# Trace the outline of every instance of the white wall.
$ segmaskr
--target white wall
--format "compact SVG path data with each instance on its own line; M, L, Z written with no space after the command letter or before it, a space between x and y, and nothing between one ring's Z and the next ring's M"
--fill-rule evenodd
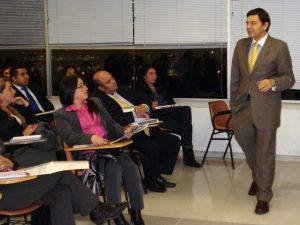
M277 137L277 155L300 156L300 104L294 103L283 103L282 106L281 126L278 130ZM208 106L208 101L196 99L194 100L190 100L176 99L176 102L182 105L187 105L191 106L192 110L193 136L193 143L195 151L205 151L208 142L212 131L212 128ZM209 151L214 152L224 152L226 145L225 141L213 141ZM235 140L233 140L233 151L238 153L242 153L241 149ZM52 97L51 100L54 104L56 109L61 108L58 97Z

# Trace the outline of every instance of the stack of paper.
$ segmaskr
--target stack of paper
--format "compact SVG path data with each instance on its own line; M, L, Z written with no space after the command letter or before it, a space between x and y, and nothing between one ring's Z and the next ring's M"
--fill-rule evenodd
M12 143L27 142L32 142L41 140L42 136L40 135L31 135L27 136L20 136L14 137L9 141Z
M30 174L28 174L24 171L11 171L7 172L0 172L0 180L10 179L17 178L25 177L29 175Z
M50 162L27 168L23 170L25 172L31 175L32 176L48 174L56 173L57 172L70 170L85 169L89 169L89 162L87 161L53 161L51 162Z

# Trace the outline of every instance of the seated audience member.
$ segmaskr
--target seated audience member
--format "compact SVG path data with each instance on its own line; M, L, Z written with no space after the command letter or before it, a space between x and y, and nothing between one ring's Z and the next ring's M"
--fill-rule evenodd
M175 104L175 102L166 89L161 86L157 84L157 75L155 67L148 67L144 74L144 81L142 81L136 92L147 98L147 101L151 102L151 111L152 109L151 117L157 118L165 122L161 124L162 129L163 128L169 129L173 132L181 136L181 143L183 151L183 156L185 165L193 167L198 167L202 166L195 160L193 149L192 138L192 129L191 108L188 106L173 107L159 111L155 111L156 107Z
M76 69L73 65L69 65L65 67L63 71L63 76L68 76L77 75Z
M167 188L175 187L176 184L166 181L160 174L172 175L180 147L180 143L178 137L159 130L158 128L150 128L150 136L148 136L143 132L139 132L132 137L134 141L132 147L136 150L142 152L143 155L142 160L145 177L145 184L148 189L155 192L165 192ZM94 82L97 87L94 92L93 96L100 98L103 104L113 119L123 126L126 126L131 123L140 118L146 118L150 117L147 113L149 108L146 104L141 104L142 102L129 87L121 87L119 88L113 76L108 71L99 71L94 74L93 78ZM128 105L133 110L124 112L123 109L128 109Z
M0 138L4 141L8 141L12 138L16 136L31 135L35 133L40 127L34 119L33 112L29 104L24 98L20 97L15 97L15 91L12 86L9 80L5 78L0 78ZM48 140L44 145L55 146L52 148L41 148L42 144L38 144L37 143L38 147L34 147L37 145L16 145L8 147L7 151L17 163L21 166L30 166L39 164L51 161L56 160L56 154L57 146ZM18 106L19 111L14 108Z
M96 98L88 98L88 89L83 82L78 76L69 76L63 78L61 82L59 95L63 108L55 112L54 116L58 132L65 143L70 146L78 144L91 144L102 145L106 143L108 137L118 138L129 133L132 128L125 128L116 123L110 116L103 106L100 100ZM140 176L136 166L128 155L118 150L114 155L114 159L106 161L104 158L100 159L100 171L104 176L104 181L107 200L109 204L121 203L121 192L122 176L128 193L131 207L131 216L132 220L135 225L145 225L141 215L141 210L144 206ZM115 219L115 224L120 225L128 224L122 213L118 218ZM83 156L92 161L95 159L95 151L83 152Z
M50 175L43 175L39 176L35 179L27 181L12 184L0 185L0 192L3 197L0 201L0 210L16 210L24 208L34 204L49 205L50 209L51 225L75 225L74 213L78 213L84 216L89 214L92 221L98 225L104 224L106 220L116 218L126 207L126 203L119 204L114 207L110 206L106 206L98 201L97 197L90 192L74 175L69 172L60 172ZM1 155L0 156L0 174L3 172L10 171L13 167L13 163L7 158Z
M22 97L28 101L35 114L38 113L50 111L54 110L54 106L53 105L42 92L42 91L41 87L34 83L30 82L30 80L27 69L22 65L20 65L10 69L10 75L12 79L13 87L15 89L17 98L18 97ZM39 117L39 120L51 121L53 117L51 116L53 115L48 115L43 117Z

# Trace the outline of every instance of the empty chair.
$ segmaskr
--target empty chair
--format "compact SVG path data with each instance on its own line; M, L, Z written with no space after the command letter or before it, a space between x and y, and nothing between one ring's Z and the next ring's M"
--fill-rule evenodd
M223 155L224 160L228 150L229 149L230 150L230 154L231 158L232 168L235 169L231 143L232 138L234 133L233 132L231 121L231 112L228 107L225 101L219 100L218 101L208 102L213 130L203 158L202 161L202 166L204 163L212 140L227 140L227 145L225 151ZM214 136L219 134L226 134L226 136L224 137L216 137Z

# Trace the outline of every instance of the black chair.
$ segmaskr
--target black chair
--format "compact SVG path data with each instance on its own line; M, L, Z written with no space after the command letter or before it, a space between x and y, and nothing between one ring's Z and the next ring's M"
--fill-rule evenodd
M231 142L233 135L234 135L231 122L231 112L228 107L225 101L218 100L220 101L216 101L210 102L208 103L210 112L211 121L213 128L213 130L203 158L202 161L202 165L204 165L205 160L212 141L213 140L223 140L227 141L227 145L225 151L223 155L224 160L228 150L229 148L230 152L232 168L235 169L234 161L233 156ZM215 135L219 135L217 134L226 134L226 137L215 137Z

